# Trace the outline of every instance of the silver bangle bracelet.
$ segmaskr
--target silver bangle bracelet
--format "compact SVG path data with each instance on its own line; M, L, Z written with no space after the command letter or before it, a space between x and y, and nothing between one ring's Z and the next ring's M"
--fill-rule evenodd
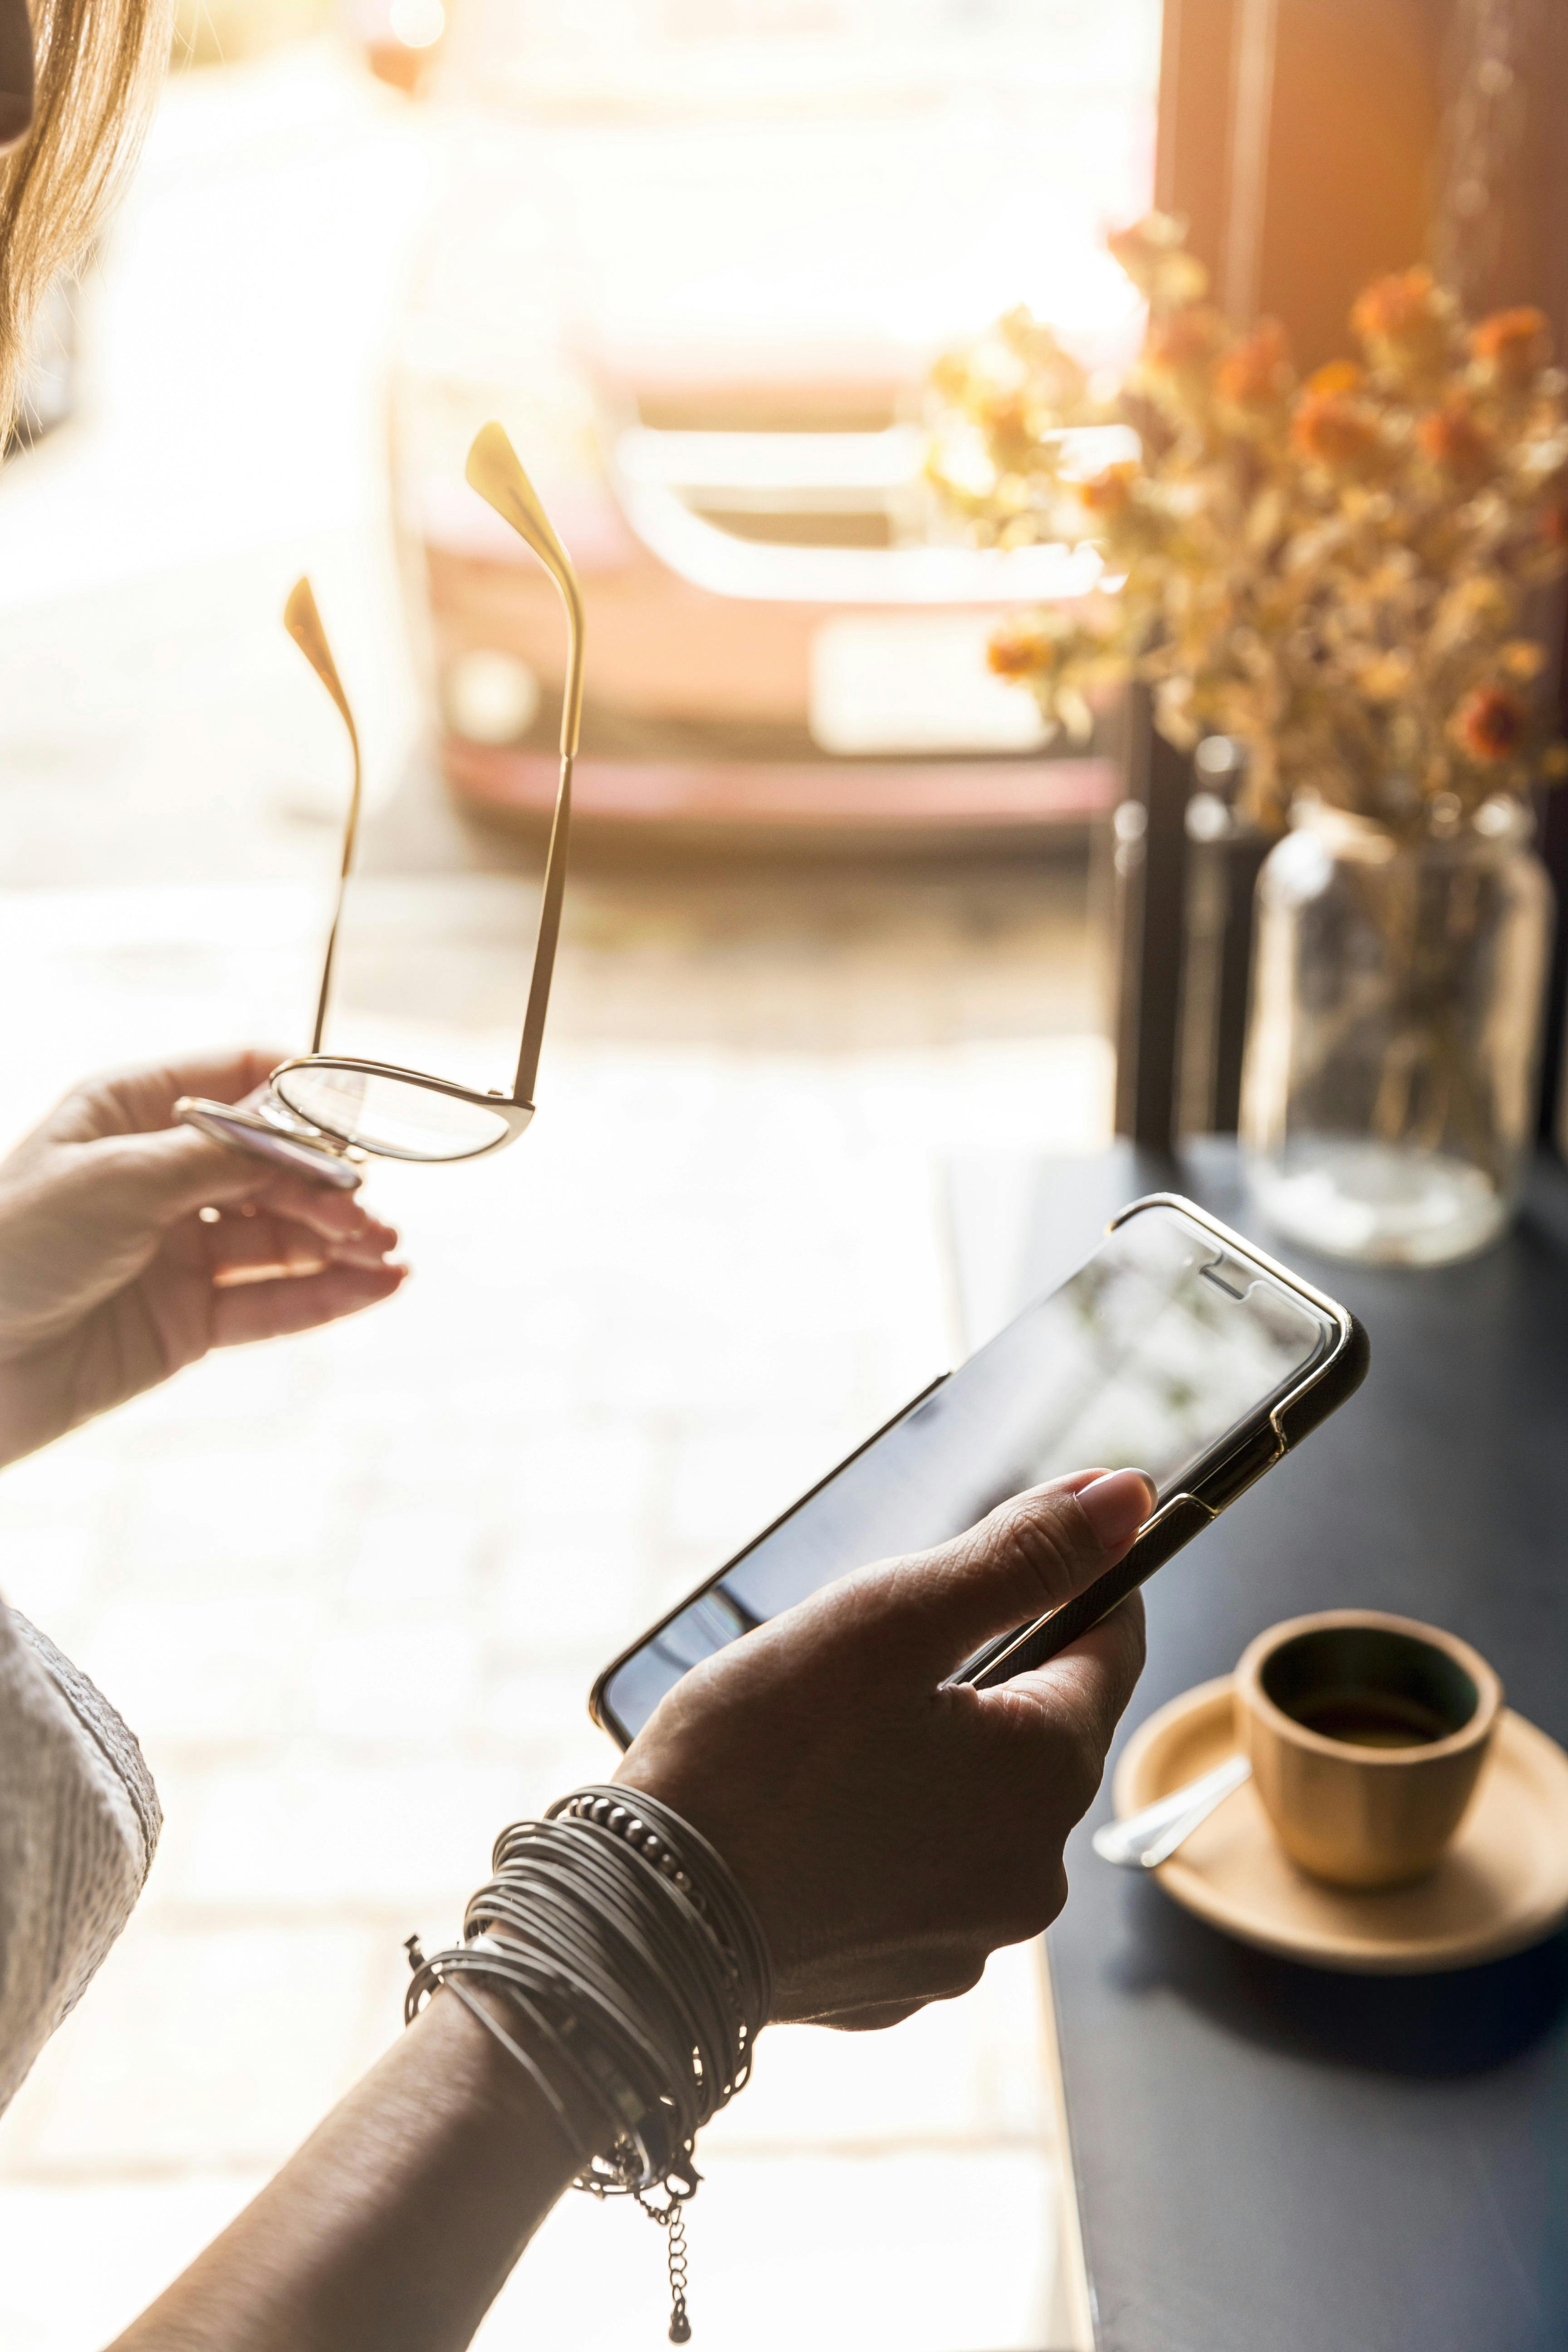
M426 1957L412 1937L405 2021L411 2022L438 1987L451 1990L529 2075L569 2139L596 2138L596 2151L574 2185L598 2196L630 2194L666 2232L671 2294L670 2340L689 2340L683 2207L700 2183L692 2160L697 2132L748 2080L757 2037L771 2012L774 1975L766 1939L751 1903L720 1854L689 1824L657 1801L617 1787L589 1786L559 1801L543 1820L513 1822L495 1843L491 1878L468 1903L462 1945ZM498 1995L528 2030L520 2042L465 1980Z

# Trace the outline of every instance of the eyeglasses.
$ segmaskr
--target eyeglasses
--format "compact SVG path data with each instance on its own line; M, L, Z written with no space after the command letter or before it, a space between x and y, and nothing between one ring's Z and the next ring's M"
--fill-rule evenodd
M285 625L325 687L347 727L353 757L353 773L336 905L325 953L310 1051L271 1072L270 1095L254 1113L195 1100L177 1107L180 1116L226 1139L343 1183L357 1182L341 1155L367 1153L409 1161L436 1162L471 1159L510 1145L530 1122L560 925L567 856L573 763L581 730L584 624L581 594L571 562L502 428L493 422L482 427L468 451L465 477L538 555L561 593L568 625L568 656L562 715L560 774L546 862L540 921L515 1079L510 1094L483 1092L399 1066L321 1052L347 882L354 861L362 797L362 764L357 730L307 578L297 583L285 609Z

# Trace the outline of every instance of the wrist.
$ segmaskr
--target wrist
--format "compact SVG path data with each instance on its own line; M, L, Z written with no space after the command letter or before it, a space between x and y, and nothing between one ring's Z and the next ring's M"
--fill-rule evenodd
M562 2185L584 2167L594 2152L595 2123L570 2096L553 2103L474 2011L477 2007L542 2070L548 2053L536 2047L542 2038L503 1996L476 1982L458 1990L444 1985L433 1995L404 2038L424 2066L439 2074L467 2127L495 2145L498 2154L539 2154L542 2143L559 2151Z

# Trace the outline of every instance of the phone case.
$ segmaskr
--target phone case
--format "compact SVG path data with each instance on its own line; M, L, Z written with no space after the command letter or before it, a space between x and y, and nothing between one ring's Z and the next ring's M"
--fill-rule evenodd
M1345 1308L1184 1196L1162 1192L1142 1197L1120 1212L1106 1229L1111 1233L1141 1213L1157 1207L1174 1208L1201 1226L1232 1253L1309 1301L1328 1321L1333 1335L1330 1349L1290 1391L1201 1460L1187 1486L1161 1504L1121 1561L1063 1607L989 1643L956 1679L985 1689L1043 1664L1081 1635L1173 1556L1360 1387L1370 1363L1370 1345L1364 1327ZM951 1375L944 1375L922 1391L784 1513L614 1659L596 1678L588 1700L591 1718L625 1746L626 1738L604 1703L606 1687L622 1666L848 1465L869 1449Z
M1187 1487L1162 1503L1121 1562L1060 1609L989 1646L959 1679L987 1689L1045 1663L1087 1631L1163 1565L1358 1388L1370 1366L1370 1345L1364 1327L1343 1307L1181 1195L1161 1193L1145 1196L1121 1212L1107 1230L1112 1232L1145 1208L1174 1207L1214 1235L1226 1249L1307 1299L1328 1318L1336 1335L1327 1354L1307 1371L1295 1388L1199 1464Z

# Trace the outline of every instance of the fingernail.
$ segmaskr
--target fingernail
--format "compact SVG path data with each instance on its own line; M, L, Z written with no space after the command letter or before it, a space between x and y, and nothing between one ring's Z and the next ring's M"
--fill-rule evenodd
M1153 1494L1152 1482L1139 1470L1123 1469L1101 1476L1079 1493L1079 1501L1102 1549L1110 1550L1126 1542L1140 1528L1152 1508Z

